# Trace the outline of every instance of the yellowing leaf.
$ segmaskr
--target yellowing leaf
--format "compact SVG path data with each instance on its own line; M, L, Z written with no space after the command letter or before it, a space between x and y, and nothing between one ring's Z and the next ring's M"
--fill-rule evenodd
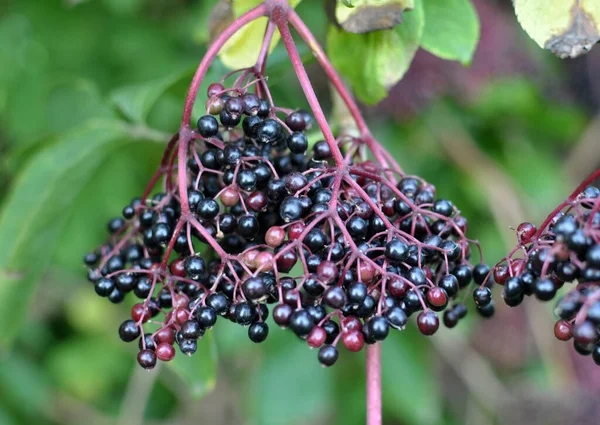
M352 0L352 9L341 3L337 3L335 14L337 22L348 32L357 33L363 33L385 29L390 29L402 22L403 12L406 10L411 10L414 6L414 0Z
M222 48L219 57L224 64L231 69L237 69L250 67L254 65L256 61L262 45L265 31L268 21L268 17L263 17L247 25L235 34ZM215 8L218 12L218 19L222 22L210 22L215 32L220 32L226 24L260 4L262 0L237 0L233 2L222 0ZM273 50L281 36L276 32L270 45L269 52ZM289 2L292 7L296 7L302 0L290 0ZM230 14L228 18L224 7L229 6Z
M353 34L336 28L332 25L328 33L328 53L331 60L338 71L347 78L358 98L365 103L374 104L386 97L388 90L402 78L408 69L419 46L424 26L423 9L420 0L415 0L415 9L406 15L403 23L390 30L384 30L361 34Z
M521 25L531 38L542 47L551 51L561 58L573 58L588 52L600 39L600 0L514 0L514 6L517 17Z

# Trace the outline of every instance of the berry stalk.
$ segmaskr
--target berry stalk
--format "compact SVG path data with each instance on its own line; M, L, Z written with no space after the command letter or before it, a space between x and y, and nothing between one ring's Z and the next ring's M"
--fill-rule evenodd
M381 384L381 344L379 343L367 347L366 352L366 383L367 419L367 425L382 425L382 407Z

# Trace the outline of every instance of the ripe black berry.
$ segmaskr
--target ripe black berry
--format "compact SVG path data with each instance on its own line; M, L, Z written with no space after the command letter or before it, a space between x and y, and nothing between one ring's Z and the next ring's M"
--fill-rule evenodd
M119 336L123 342L131 342L137 339L140 335L140 327L132 320L126 320L120 325L119 330Z
M263 322L254 322L248 329L248 336L251 341L258 343L265 341L268 336L269 329L267 324Z

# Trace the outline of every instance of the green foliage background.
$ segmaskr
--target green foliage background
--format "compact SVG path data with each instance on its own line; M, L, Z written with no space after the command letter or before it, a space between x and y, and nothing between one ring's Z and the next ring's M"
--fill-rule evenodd
M211 424L364 424L364 357L344 352L335 368L323 370L307 346L273 326L272 337L262 346L253 345L239 327L223 322L210 338L203 339L198 355L149 373L134 367L136 349L120 342L115 331L131 305L114 306L96 297L85 278L81 255L103 241L106 222L144 188L171 133L177 129L187 84L206 47L208 14L215 1L155 0L5 0L0 7L0 320L0 424ZM569 71L552 58L540 59L535 52L528 56L546 72L536 83L522 77L486 80L473 98L438 96L416 115L398 120L392 103L366 111L375 133L410 174L419 174L437 185L438 193L454 200L471 222L470 233L481 240L488 262L501 258L514 237L508 227L526 218L537 221L590 170L567 166L586 153L600 157L598 144L586 142L583 133L593 122L591 112L580 103L546 93L547 82L556 82ZM567 347L548 340L552 324L549 308L522 307L513 315L501 307L496 328L472 319L451 333L445 330L428 340L409 328L384 343L384 417L388 424L438 425L471 423L474 410L480 423L501 423L506 402L518 406L519 393L560 395L567 388L580 388ZM280 45L270 59L269 82L277 103L293 108L306 105ZM323 42L327 39L327 18L320 0L304 0L296 9ZM508 365L488 353L478 339L484 332L490 341L512 341L521 357ZM315 86L328 109L332 109L328 88L321 83ZM426 50L436 52L436 34L428 33ZM520 339L510 332L522 322L528 337ZM219 78L226 70L218 63L208 76ZM460 48L454 57L469 62ZM311 54L301 50L310 63Z

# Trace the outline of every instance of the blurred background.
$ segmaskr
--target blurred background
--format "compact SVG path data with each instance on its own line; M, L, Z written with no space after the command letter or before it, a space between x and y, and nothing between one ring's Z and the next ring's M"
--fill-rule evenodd
M186 87L206 47L208 13L217 0L3 0L0 6L0 203L9 232L0 236L0 425L208 424L213 425L364 424L364 355L343 352L335 368L321 369L314 351L275 327L266 343L254 346L240 327L224 323L199 345L203 346L182 373L166 366L147 373L135 365L136 348L119 342L117 331L131 304L113 306L95 295L86 280L81 256L104 240L106 222L144 188L171 133L178 128ZM516 243L513 230L523 219L539 223L582 179L600 165L600 47L576 60L562 61L539 49L518 26L508 1L474 0L481 22L481 41L469 69L419 51L407 75L378 106L363 108L372 129L409 174L419 174L437 186L438 194L453 200L470 221L470 236L480 239L488 264L497 261ZM600 424L600 368L553 337L552 305L527 302L513 310L503 305L498 291L496 320L486 321L473 314L455 330L443 329L431 338L422 337L411 328L390 337L383 346L384 419L388 425L526 425ZM270 61L269 82L276 102L289 108L306 105L279 45ZM328 26L322 0L304 0L297 10L322 41ZM330 90L307 49L302 50L319 96L331 110ZM97 148L108 129L98 122L125 122L125 135ZM208 78L217 79L226 71L217 63ZM16 204L27 206L15 211L7 209ZM17 232L18 223L26 223L25 230Z

